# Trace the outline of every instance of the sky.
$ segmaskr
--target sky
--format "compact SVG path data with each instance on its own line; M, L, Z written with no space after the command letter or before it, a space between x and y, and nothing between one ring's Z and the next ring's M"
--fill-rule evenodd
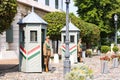
M71 12L75 14L77 17L77 13L76 10L77 12L77 7L74 6L74 1L72 0L70 0L69 8L69 12ZM66 2L65 4L66 0L63 0L63 9L66 13Z

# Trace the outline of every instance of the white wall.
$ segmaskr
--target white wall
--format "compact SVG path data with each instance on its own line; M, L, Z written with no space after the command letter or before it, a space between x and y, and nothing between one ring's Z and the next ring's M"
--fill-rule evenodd
M48 0L50 1L49 6L53 8L55 8L55 0Z
M45 0L38 0L39 3L41 3L45 5Z

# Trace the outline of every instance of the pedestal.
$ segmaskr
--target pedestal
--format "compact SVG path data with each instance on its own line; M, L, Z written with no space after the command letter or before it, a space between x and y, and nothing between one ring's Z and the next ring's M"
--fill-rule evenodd
M113 63L112 61L113 65L113 68L117 68L118 66L118 58L113 58Z
M101 60L101 73L108 73L108 61L104 60Z
M59 63L59 58L58 54L54 54L54 63Z

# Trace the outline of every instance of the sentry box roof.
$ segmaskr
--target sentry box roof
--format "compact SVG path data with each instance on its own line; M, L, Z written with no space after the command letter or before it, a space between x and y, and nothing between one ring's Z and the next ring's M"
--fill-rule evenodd
M32 12L22 19L18 22L18 24L31 23L36 23L47 24L47 22L42 19L42 18L35 13L33 9L32 8Z
M80 31L75 25L70 22L69 25L69 31ZM60 30L62 31L66 31L66 26L65 26Z

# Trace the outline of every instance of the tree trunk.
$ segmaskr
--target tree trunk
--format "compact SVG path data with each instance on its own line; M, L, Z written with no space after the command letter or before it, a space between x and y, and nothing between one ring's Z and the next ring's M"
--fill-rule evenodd
M86 43L86 48L89 49L90 49L91 46L90 43Z

